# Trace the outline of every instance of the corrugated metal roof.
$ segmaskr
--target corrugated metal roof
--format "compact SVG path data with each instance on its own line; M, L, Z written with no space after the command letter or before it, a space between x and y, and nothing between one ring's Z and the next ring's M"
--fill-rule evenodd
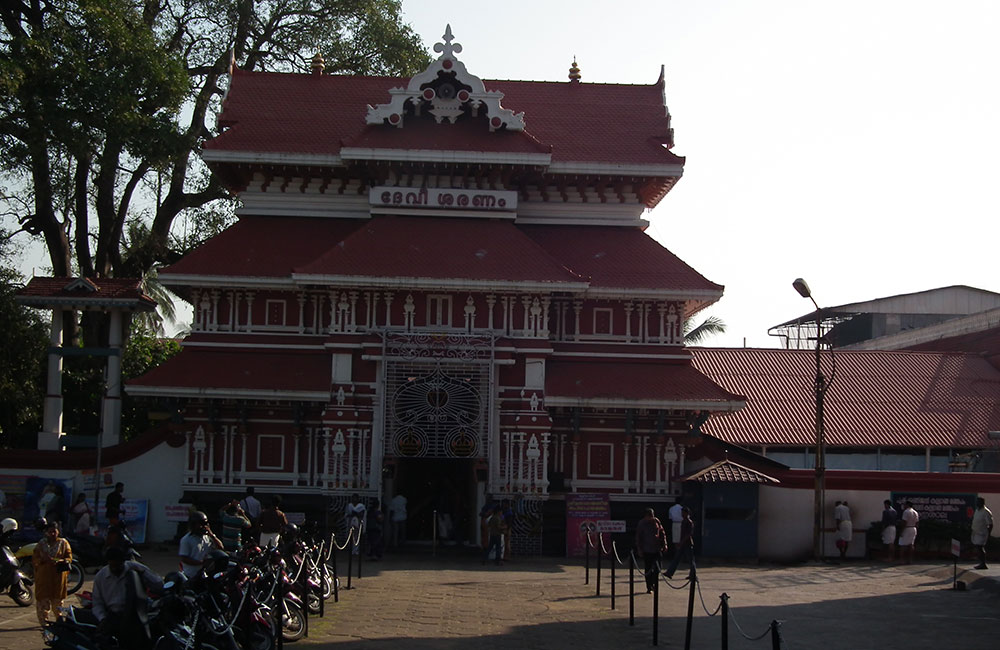
M720 483L780 483L779 480L755 470L725 459L690 475L682 480L689 481Z
M836 373L825 399L825 435L829 447L895 447L978 448L997 445L985 435L991 430L1000 430L1000 372L981 357L955 353L892 351L840 351L822 353L824 375L830 376L835 359ZM814 352L809 350L691 348L694 366L727 390L747 397L747 407L737 412L711 418L703 430L731 443L752 446L809 446L815 444Z

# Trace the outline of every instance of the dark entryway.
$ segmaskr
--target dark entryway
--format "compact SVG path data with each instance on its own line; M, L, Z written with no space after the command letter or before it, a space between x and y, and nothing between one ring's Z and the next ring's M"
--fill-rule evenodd
M438 541L443 545L453 544L457 545L474 543L478 519L476 509L476 476L474 459L402 458L397 462L395 490L408 498L408 527L407 534L410 541L431 541L433 533L433 515L436 510L438 514Z

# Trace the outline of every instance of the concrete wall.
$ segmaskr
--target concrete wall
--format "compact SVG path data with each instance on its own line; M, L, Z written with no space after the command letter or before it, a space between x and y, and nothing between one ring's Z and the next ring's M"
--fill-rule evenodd
M183 492L182 479L182 470L185 457L185 447L173 448L165 443L161 444L133 459L111 466L113 481L125 483L124 497L131 499L148 499L149 503L146 542L151 543L172 540L176 531L176 524L166 521L164 506L177 504ZM47 478L72 479L74 496L84 488L84 482L80 470L33 468L5 468L0 459L0 475L21 476L42 476ZM107 495L107 488L101 488L101 500ZM89 499L93 496L92 489L87 491ZM19 518L21 513L14 513Z
M782 561L795 561L811 558L813 546L813 515L814 493L813 489L796 489L767 485L760 487L758 525L758 557L763 560ZM825 517L824 552L827 557L835 557L840 554L835 545L836 538L833 519L833 509L836 501L848 501L851 512L854 535L847 554L848 558L863 558L866 554L865 534L872 522L880 521L884 500L890 497L890 492L883 490L839 490L827 489L825 493L826 513ZM1000 493L980 493L996 517L1000 516ZM941 491L932 488L931 492Z

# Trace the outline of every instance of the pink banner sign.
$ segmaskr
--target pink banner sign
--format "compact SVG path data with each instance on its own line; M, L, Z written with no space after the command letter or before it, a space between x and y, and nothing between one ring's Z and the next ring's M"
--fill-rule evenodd
M591 537L595 544L598 543L596 534L598 522L608 520L610 512L609 498L606 493L580 493L566 495L566 549L567 557L583 557L585 552L588 530L592 533Z

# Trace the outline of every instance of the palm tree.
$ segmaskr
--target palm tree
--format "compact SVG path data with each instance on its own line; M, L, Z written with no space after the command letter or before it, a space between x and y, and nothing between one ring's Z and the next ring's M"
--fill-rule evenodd
M715 316L709 316L699 324L695 325L693 317L685 320L683 329L684 333L684 342L688 345L694 345L703 342L703 340L713 335L725 333L726 329L726 325L721 319Z

